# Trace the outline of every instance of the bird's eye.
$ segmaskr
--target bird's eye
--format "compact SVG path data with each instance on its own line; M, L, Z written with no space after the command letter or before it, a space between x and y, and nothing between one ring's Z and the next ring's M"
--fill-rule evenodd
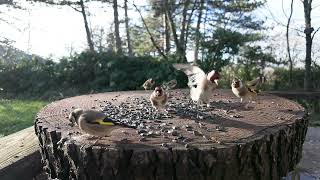
M197 88L197 85L193 85L194 88Z

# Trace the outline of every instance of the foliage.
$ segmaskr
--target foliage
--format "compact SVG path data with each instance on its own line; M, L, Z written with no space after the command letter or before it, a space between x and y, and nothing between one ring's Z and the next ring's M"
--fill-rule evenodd
M296 68L293 69L293 74L292 72L293 78L292 76L293 81L291 86L289 80L289 74L287 69L281 68L276 68L274 74L274 83L272 89L281 90L298 90L303 88L304 82L304 78L303 80L304 74L304 69ZM320 73L320 69L313 67L312 70L312 78L311 76L312 87L315 89L319 89L320 87L320 79L319 81Z
M36 59L25 61L13 67L0 65L0 84L3 89L0 93L7 97L14 97L18 96L30 99L34 98L53 99L61 98L68 96L93 92L132 90L142 89L141 85L147 78L154 78L159 85L164 81L168 81L178 77L179 86L185 85L186 77L175 71L169 62L161 62L154 58L148 56L140 57L129 57L116 55L110 52L94 53L84 52L69 58L62 58L59 63L54 62L50 60L44 61L40 61Z
M212 69L216 69L218 70L224 66L226 66L235 55L239 54L240 47L245 45L246 42L254 41L260 39L259 35L257 34L242 34L238 32L221 28L217 28L213 33L213 36L211 40L206 41L202 43L202 47L206 50L204 61L200 62L204 68ZM250 58L253 59L257 57L255 57Z
M36 100L35 101L25 100L11 100L1 99L0 102L0 137L3 136L10 134L30 126L33 125L35 114L48 102Z

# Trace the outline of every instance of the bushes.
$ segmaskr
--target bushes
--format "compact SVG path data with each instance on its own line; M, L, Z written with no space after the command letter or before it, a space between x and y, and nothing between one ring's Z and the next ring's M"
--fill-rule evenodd
M274 74L275 78L274 83L272 89L279 90L302 90L304 85L304 69L297 69L299 68L293 69L292 76L292 84L290 84L289 79L289 72L287 69L281 68L276 68ZM312 78L311 76L313 89L320 89L320 78L319 80L320 74L320 69L316 67L312 67Z
M174 56L167 61L157 59L150 57L133 57L119 56L112 53L98 53L94 54L86 52L68 58L62 58L58 63L47 59L46 61L37 59L27 60L15 65L0 64L0 87L5 90L0 91L0 95L9 98L15 97L33 99L41 98L44 99L54 99L94 92L131 90L143 89L141 86L146 79L151 78L155 79L159 86L163 81L167 81L173 79L177 79L179 88L187 86L187 78L183 72L175 71L171 64L175 62ZM267 83L265 89L273 90L302 89L303 85L304 70L300 69L294 69L293 76L294 81L292 85L289 84L288 70L281 68L275 68L273 75L267 78ZM219 84L220 88L230 88L231 81L234 75L248 81L258 76L260 70L253 66L247 67L243 65L230 65L222 68L220 72L222 77ZM312 77L314 88L320 88L320 68L314 65L312 71L313 77Z
M151 57L132 57L120 56L110 53L100 53L94 54L86 52L68 58L61 59L59 63L54 62L50 60L42 61L35 59L29 61L25 61L20 64L13 67L7 67L4 65L0 65L0 87L4 89L0 94L10 97L20 96L26 98L41 98L46 99L55 98L53 99L92 92L114 91L127 90L133 90L142 89L141 86L146 79L151 78L155 79L159 86L163 81L167 81L178 77L179 87L186 85L187 78L182 74L175 71L169 62L161 62Z

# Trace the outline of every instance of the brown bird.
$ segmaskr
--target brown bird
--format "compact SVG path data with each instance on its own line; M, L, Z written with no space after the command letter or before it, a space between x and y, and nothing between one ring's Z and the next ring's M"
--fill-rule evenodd
M161 87L157 86L150 96L150 101L153 107L158 110L161 109L165 109L165 106L168 100L168 96L165 92Z
M146 90L150 89L155 85L155 81L151 78L147 80L143 83L142 87Z
M103 113L99 111L93 110L85 110L78 108L71 112L69 116L69 120L71 123L71 125L75 125L73 124L75 123L79 126L80 130L91 135L96 136L104 137L105 136L110 136L110 134L113 130L121 128L126 127L125 125L121 125L117 122L116 122L109 118Z
M245 83L241 80L237 78L234 78L232 84L231 83L232 91L235 96L239 97L241 100L241 102L245 102L244 101L249 103L256 100L259 92L261 87L265 80L265 78L259 77L249 82Z
M203 103L207 104L208 108L210 106L209 101L210 98L213 92L217 87L218 85L218 81L220 78L218 71L213 70L207 74L200 68L196 66L187 64L175 64L173 65L175 69L183 71L188 77L188 85L190 89L190 96L192 100L197 102L198 106L199 104Z

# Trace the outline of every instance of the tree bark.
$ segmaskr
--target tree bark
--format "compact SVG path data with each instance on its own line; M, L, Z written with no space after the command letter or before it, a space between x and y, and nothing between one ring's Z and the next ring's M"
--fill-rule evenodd
M133 56L132 48L131 45L131 41L129 28L129 24L128 11L127 13L128 9L128 5L127 7L128 0L124 0L124 4L125 16L125 22L126 32L127 38L128 54L129 56Z
M202 13L204 6L204 0L200 0L200 4L198 17L197 22L196 29L195 42L194 59L194 63L197 64L199 51L200 35L201 37L200 29L202 14Z
M293 12L293 0L291 0L290 13L287 24L286 29L286 37L287 45L287 49L289 64L289 81L291 88L292 86L292 75L293 67L293 63L290 50L289 35L289 28Z
M80 0L79 2L81 9L81 13L83 17L84 21L85 28L87 37L87 41L89 48L90 51L93 52L94 52L94 46L91 36L92 38L91 34L88 24L87 18L86 14L83 0Z
M113 0L113 4L114 18L115 31L114 34L115 32L116 47L116 51L118 54L122 54L122 48L120 34L119 30L119 26L120 22L119 24L118 13L118 5L117 0Z
M304 84L304 90L306 90L308 91L312 89L311 74L311 64L312 60L311 56L312 46L312 33L314 29L313 28L311 25L311 16L312 4L312 0L303 0L304 9L305 23L305 28L304 32L306 36L306 50L305 65Z

